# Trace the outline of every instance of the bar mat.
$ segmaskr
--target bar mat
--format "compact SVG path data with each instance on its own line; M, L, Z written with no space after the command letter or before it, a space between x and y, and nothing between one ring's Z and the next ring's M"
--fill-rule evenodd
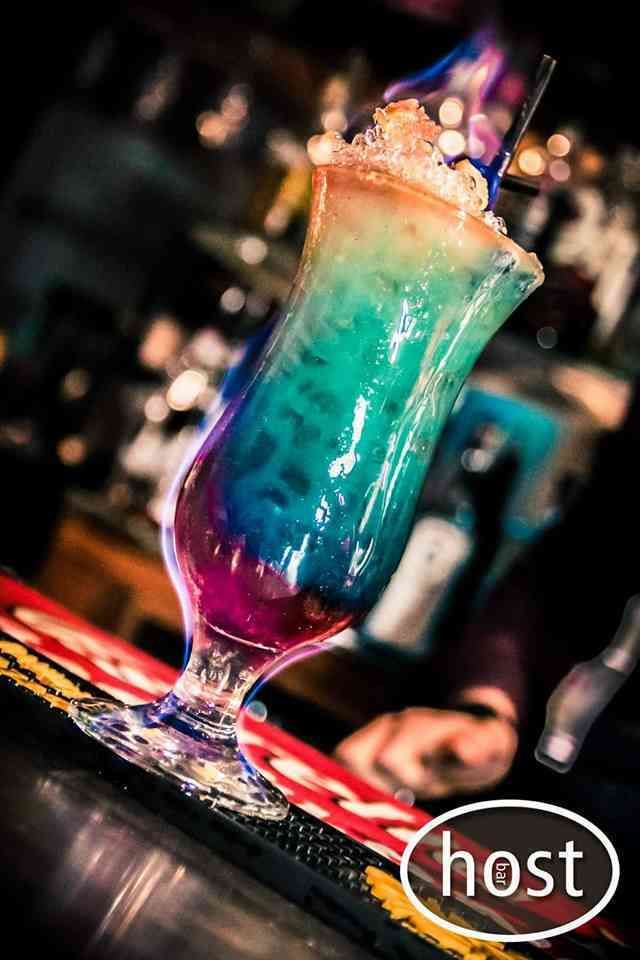
M381 875L397 879L397 867L344 834L293 806L285 821L272 822L249 819L230 812L213 810L164 780L127 763L77 729L66 712L73 697L105 696L104 692L3 633L0 637L0 703L4 709L5 729L18 739L61 753L66 764L94 770L153 812L251 873L255 877L355 940L362 946L390 960L428 960L432 958L473 956L477 958L541 956L537 950L500 951L488 943L486 953L477 940L473 955L471 943L464 953L441 948L416 932L408 920L405 925L393 920L370 889ZM442 929L443 942L454 939Z
M171 783L129 764L78 730L67 715L70 699L86 696L110 696L129 703L152 700L173 686L175 671L117 637L101 631L24 584L0 573L0 709L5 706L3 728L14 738L19 737L69 769L94 772L124 790L154 814L170 822L375 953L391 960L449 957L498 960L540 956L578 960L629 956L619 931L603 916L574 932L534 946L529 944L506 950L499 945L450 934L414 911L397 882L399 858L406 842L430 817L422 810L408 807L349 773L326 756L272 724L245 717L241 739L249 758L284 789L293 805L286 821L266 822L216 810L186 795ZM477 930L482 929L483 919L465 908L456 910Z

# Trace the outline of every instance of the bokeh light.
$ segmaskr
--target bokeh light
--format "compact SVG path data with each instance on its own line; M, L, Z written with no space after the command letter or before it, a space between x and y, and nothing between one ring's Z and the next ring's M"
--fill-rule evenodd
M559 158L566 156L571 151L571 142L568 137L560 133L556 133L549 137L547 141L547 148L550 154Z
M523 173L529 176L539 176L543 174L546 168L546 161L541 152L536 148L530 147L522 150L517 159L518 166Z
M245 305L246 300L246 296L242 289L236 286L233 286L226 289L221 296L219 303L223 311L233 314L238 313L242 310Z
M194 406L200 394L207 385L207 378L203 372L196 369L189 369L184 371L173 381L167 393L167 403L174 411L185 411Z
M554 159L549 166L549 174L556 182L565 182L571 177L571 167L565 160L559 159Z
M87 452L87 448L85 440L80 435L71 435L62 439L57 445L57 450L59 458L66 466L76 466L83 462L86 458Z
M444 154L451 157L456 156L464 152L466 145L466 140L462 133L456 130L449 129L443 131L438 138L438 145Z
M262 238L255 236L247 236L240 240L237 245L237 251L241 259L246 263L250 265L257 265L263 261L266 257L268 252L268 245Z
M196 126L201 142L206 146L222 146L230 134L230 123L221 113L210 110L201 113L196 120Z
M583 172L589 176L594 177L598 176L603 170L605 161L603 157L599 152L592 148L587 147L583 151L580 157L580 166Z
M440 106L439 111L439 120L442 125L448 127L454 127L459 125L462 120L464 112L464 104L458 97L447 97Z
M158 394L152 394L147 400L144 407L145 416L151 423L159 423L165 420L169 414L169 408L164 398Z

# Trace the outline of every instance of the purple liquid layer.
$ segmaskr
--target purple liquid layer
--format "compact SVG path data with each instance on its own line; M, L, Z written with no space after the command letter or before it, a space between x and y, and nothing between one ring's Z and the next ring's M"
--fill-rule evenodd
M220 487L208 487L206 511L209 519L205 538L198 521L204 515L195 507L193 496L181 506L176 532L178 558L192 597L196 598L196 607L206 634L241 644L245 651L243 655L247 668L255 670L302 643L326 639L350 625L357 618L357 612L328 603L313 591L292 583L247 549L245 535L233 533L229 528Z

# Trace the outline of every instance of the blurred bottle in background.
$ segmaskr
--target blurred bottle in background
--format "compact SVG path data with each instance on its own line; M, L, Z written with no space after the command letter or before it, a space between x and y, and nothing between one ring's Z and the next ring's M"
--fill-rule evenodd
M499 548L502 536L502 518L518 464L517 453L509 445L507 436L494 423L479 424L457 459L443 466L434 483L427 485L412 533L401 562L388 587L359 631L359 640L364 647L373 650L383 645L386 650L412 657L423 657L433 652L443 631L455 628L455 622L464 623L484 577L488 572Z
M474 386L466 388L458 401L436 451L430 477L424 489L413 532L395 576L358 633L361 646L373 654L390 653L422 658L436 651L442 638L460 631L495 579L557 513L559 491L557 479L563 458L564 434L555 418L542 408L518 398L499 396Z
M601 653L588 661L576 664L557 686L548 700L545 725L536 748L536 759L557 772L566 773L572 768L593 725L635 669L640 655L640 597L634 596L627 603L621 623L613 639Z

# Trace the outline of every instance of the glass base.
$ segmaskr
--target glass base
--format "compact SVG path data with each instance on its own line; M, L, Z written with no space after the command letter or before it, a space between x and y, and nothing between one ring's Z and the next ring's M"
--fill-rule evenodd
M227 809L246 816L279 821L288 815L288 803L283 794L244 759L235 735L211 736L203 732L204 726L211 726L208 718L203 723L187 712L177 711L171 693L163 701L131 708L108 700L93 699L73 701L70 711L71 717L82 730L125 759L148 771L177 782L183 791L196 797L211 807Z

